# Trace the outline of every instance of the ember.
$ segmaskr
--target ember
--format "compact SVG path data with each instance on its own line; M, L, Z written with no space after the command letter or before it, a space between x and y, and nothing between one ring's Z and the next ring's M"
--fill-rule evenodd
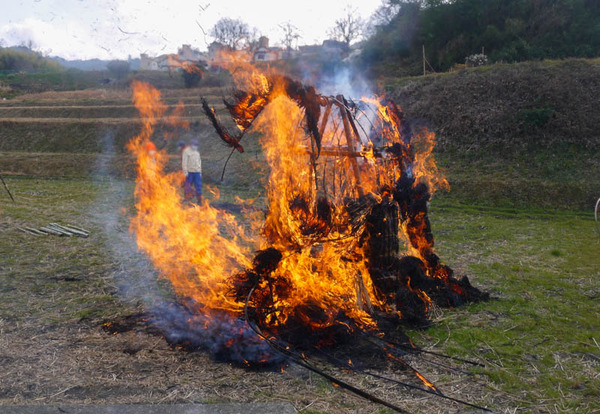
M218 135L235 151L243 152L242 137L250 128L262 132L260 142L271 173L267 184L268 213L264 221L252 221L249 232L233 215L212 206L205 200L202 205L184 206L175 175L162 172L167 154L150 155L143 149L164 109L158 91L143 83L134 83L134 100L143 115L144 130L128 144L138 161L137 214L131 224L140 248L147 252L156 267L183 299L178 312L165 311L167 321L173 342L204 346L215 354L251 364L281 361L265 349L265 343L291 357L290 345L297 349L321 349L366 334L386 339L386 328L402 322L419 325L427 324L432 306L451 307L488 298L464 277L458 279L434 252L434 240L427 214L428 202L437 188L448 188L448 182L440 175L432 155L436 137L428 131L413 131L398 105L384 97L371 97L353 101L341 96L322 96L312 87L271 71L264 73L232 55L228 65L239 89L225 105L238 131L228 129L205 100L202 107ZM429 390L438 393L434 386L418 372L414 373ZM404 342L406 347L416 349L410 342Z
M269 214L262 229L268 248L256 254L252 267L230 280L237 301L247 300L251 315L261 328L282 337L289 328L299 337L342 328L346 334L356 329L373 329L376 317L382 314L417 324L426 324L431 303L444 307L456 306L464 302L483 299L487 296L469 284L468 278L456 279L448 266L443 265L433 249L434 241L427 215L427 204L437 187L448 187L447 181L440 176L432 156L435 136L426 130L414 135L401 110L391 101L384 98L369 98L355 102L346 100L343 96L329 97L318 95L314 88L274 73L263 74L245 66L248 71L238 84L250 90L234 92L234 102L224 102L241 134L230 134L205 102L204 108L216 131L226 143L242 152L241 137L258 117L256 128L264 132L262 143L271 169L269 185ZM399 255L400 237L406 241L409 254ZM299 326L307 327L307 331L299 335Z

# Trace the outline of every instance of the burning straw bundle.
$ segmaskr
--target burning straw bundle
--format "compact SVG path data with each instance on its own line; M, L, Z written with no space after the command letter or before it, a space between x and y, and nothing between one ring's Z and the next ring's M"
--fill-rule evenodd
M422 352L397 330L400 323L427 325L432 307L452 307L465 302L482 300L488 296L471 285L466 277L455 278L451 268L443 264L434 251L434 239L428 217L428 202L436 188L448 186L431 156L436 136L426 131L413 131L399 107L388 99L377 97L351 101L342 96L321 96L314 88L275 73L263 73L244 63L241 70L230 68L240 88L225 105L239 133L225 126L205 99L202 107L217 133L233 151L243 152L242 137L251 128L262 132L260 141L270 172L268 183L268 214L258 227L261 234L249 234L234 216L205 202L200 206L185 207L181 201L176 177L163 173L165 158L161 153L150 155L144 149L165 109L158 91L143 84L134 84L134 99L144 119L144 129L127 145L138 159L137 212L132 222L139 247L146 251L161 274L170 280L183 303L155 320L175 343L208 348L216 355L226 354L238 362L260 365L279 360L265 348L265 343L280 355L332 379L309 363L297 349L319 351L360 338L377 344L377 353L409 366L390 350L394 346L409 352ZM413 370L426 388L418 388L447 399L419 373ZM346 384L349 390L361 392Z
M289 231L268 224L263 230L273 246L256 254L252 268L232 278L234 295L240 300L248 297L252 315L260 326L272 329L277 326L279 335L289 328L298 334L298 326L306 326L311 334L331 327L336 319L344 322L336 326L348 327L356 319L343 313L343 309L325 309L318 302L309 300L283 316L284 321L278 320L278 301L287 301L291 293L286 277L274 276L283 257L306 249L316 259L325 246L335 244L341 239L352 240L355 251L347 251L336 259L364 263L370 280L366 283L363 275L356 277L357 302L360 309L373 314L392 316L414 324L427 324L429 306L453 307L465 302L484 299L488 296L472 286L466 276L459 279L454 278L452 269L444 264L434 252L434 239L427 213L428 203L435 185L446 181L433 176L437 171L429 158L432 146L433 135L425 132L415 135L400 108L392 101L385 99L371 99L355 102L346 100L343 96L329 97L317 94L314 89L283 76L266 74L262 79L261 87L250 91L236 91L233 102L225 101L226 107L242 133L236 136L230 134L205 101L205 112L223 141L242 152L241 137L267 105L283 95L303 110L303 127L288 131L290 152L303 153L310 173L302 178L305 182L292 184L287 209L297 224L298 233L289 238ZM406 242L409 252L400 256L401 236ZM433 165L434 171L426 171L427 165Z

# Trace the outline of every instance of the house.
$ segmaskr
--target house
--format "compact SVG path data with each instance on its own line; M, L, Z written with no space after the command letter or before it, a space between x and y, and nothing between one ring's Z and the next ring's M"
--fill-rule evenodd
M325 40L322 44L321 49L321 53L325 56L329 57L331 59L341 59L347 55L349 51L348 45L344 42L339 41L335 40Z
M140 54L140 70L162 71L166 71L170 70L170 65L169 61L171 55L166 54L155 57L150 57L146 54Z
M211 68L218 71L220 66L232 58L230 53L232 49L228 46L215 41L208 46L208 53L203 53L187 44L183 44L178 50L176 54L166 54L155 57L151 57L146 54L140 54L140 70L163 71L177 71L198 63L207 68ZM307 60L317 59L329 61L340 60L348 56L349 52L348 47L345 43L334 40L326 40L320 45L307 45L301 46L296 50L288 50L281 47L269 47L269 38L265 36L260 36L256 50L249 52L245 52L241 56L249 61L260 62L271 62L286 59L297 58Z
M316 58L329 61L336 60L340 60L346 57L349 53L349 49L346 43L335 40L329 40L324 40L321 45L308 45L300 46L298 54L300 58L308 59L312 59Z
M179 49L177 54L180 59L187 61L195 61L206 60L206 55L198 50L196 49L192 49L191 45L185 44Z
M283 54L284 50L280 47L269 47L269 39L265 36L261 36L259 39L259 43L253 55L253 61L258 62L265 62L279 60L283 58Z
M209 58L203 53L193 48L189 45L184 44L180 49L179 47L177 54L164 54L157 57L150 57L146 54L140 54L140 70L163 71L173 71L181 69L191 64L201 63L204 66L208 66Z

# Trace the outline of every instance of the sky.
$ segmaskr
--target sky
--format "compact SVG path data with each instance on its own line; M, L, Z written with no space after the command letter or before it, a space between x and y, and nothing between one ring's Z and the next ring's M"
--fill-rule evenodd
M298 44L311 44L320 43L327 38L327 32L334 24L335 20L343 16L348 9L353 9L366 20L382 4L380 0L152 0L0 0L0 46L6 47L31 43L33 49L50 56L60 56L67 59L116 59L137 58L142 52L154 56L167 53L176 53L181 44L189 44L203 51L213 39L208 35L209 30L220 18L227 17L241 20L258 29L259 33L269 37L271 45L279 44L282 38L281 24L289 22L296 27L301 36Z

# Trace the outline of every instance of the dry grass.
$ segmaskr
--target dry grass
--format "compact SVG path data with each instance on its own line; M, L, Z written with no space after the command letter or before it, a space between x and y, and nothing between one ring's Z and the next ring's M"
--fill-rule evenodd
M87 124L91 123L102 124L108 124L108 125L120 123L133 123L141 125L143 121L138 118L87 118L89 119L81 118L62 118L51 117L47 118L0 118L0 123L29 123L33 124L40 123L46 123L51 124L58 123L81 124ZM202 121L207 124L208 122L205 117L199 116L194 117L181 117L181 119L189 122ZM156 120L160 122L167 120L167 118L159 118Z
M0 387L0 404L36 404L197 403L286 401L291 403L300 411L340 413L359 413L388 412L353 395L333 387L317 376L291 365L284 371L250 371L224 363L215 362L204 352L189 353L171 349L162 339L140 331L109 336L96 328L78 327L55 329L40 334L38 329L20 325L18 333L3 326L2 346L10 350L3 354L4 370L2 374L3 382L11 388ZM379 383L362 376L338 373L343 379L393 401L412 412L442 413L465 412L455 404L441 404L433 398ZM470 396L481 395L492 403L501 393L491 391L482 384L459 377L447 376L443 379L437 374L430 374L449 395ZM26 355L12 347L15 341L30 350ZM386 374L398 377L398 372L382 372ZM401 379L406 380L406 375L399 375Z
M71 91L49 91L38 93L25 94L6 101L0 101L0 107L19 105L25 103L31 103L38 106L54 105L58 102L79 102L83 105L87 104L92 105L97 105L103 102L123 102L124 104L131 103L131 90L127 88L113 89L107 89L100 88ZM162 90L161 96L171 102L181 99L185 100L190 98L194 99L201 95L206 96L222 96L224 92L224 88L215 88L166 89Z
M600 149L600 108L596 104L600 89L600 65L598 59L567 59L559 61L524 62L517 64L497 64L451 73L432 74L428 76L391 80L387 88L393 98L402 106L410 119L417 119L437 133L439 144L445 148L455 148L461 151L480 153L491 152L500 157L525 151L533 152L540 149L556 149L566 151L582 148L597 153Z
M217 402L289 401L299 410L306 412L357 413L388 412L379 407L333 386L321 378L291 365L283 371L253 371L213 360L204 352L187 352L170 348L163 338L148 330L146 324L136 325L131 330L112 336L101 328L105 320L115 320L143 311L158 293L170 296L168 285L156 282L154 272L135 247L127 232L127 218L119 212L131 205L132 182L73 180L18 179L5 177L19 204L13 205L0 198L0 228L4 236L0 242L0 254L7 259L0 266L0 358L3 367L0 384L0 404L47 404ZM413 363L450 395L494 406L503 406L508 399L501 391L490 389L486 377L449 374L416 358ZM374 379L337 370L336 374L347 380L414 412L440 413L465 411L460 406L386 384ZM88 239L29 236L16 230L18 226L28 225L38 227L51 221L79 224L92 232ZM380 373L414 383L414 377L392 365L380 369Z
M166 283L155 281L155 273L128 237L126 211L131 205L132 182L112 181L29 179L5 177L19 204L13 206L5 196L0 203L0 254L5 260L0 265L0 358L3 368L0 384L0 404L221 402L288 401L304 412L388 412L329 384L318 377L291 366L284 371L253 371L214 361L204 352L185 352L171 347L143 324L113 336L102 330L104 320L114 321L143 311L158 295L172 297ZM434 209L432 217L441 256L460 271L468 271L474 284L489 290L499 299L461 309L437 312L434 328L412 332L418 343L431 349L484 362L486 367L473 376L444 371L417 357L410 362L449 395L492 407L497 412L593 412L598 409L597 396L600 378L597 330L597 260L592 260L593 236L585 233L591 221L574 214L544 219L492 209L448 207ZM465 408L363 376L339 371L335 374L413 412L434 413L465 412ZM15 228L26 224L36 227L52 221L79 224L93 232L89 239L27 236ZM379 372L405 381L414 379L396 366L379 367ZM222 194L237 193L233 187L222 187Z

